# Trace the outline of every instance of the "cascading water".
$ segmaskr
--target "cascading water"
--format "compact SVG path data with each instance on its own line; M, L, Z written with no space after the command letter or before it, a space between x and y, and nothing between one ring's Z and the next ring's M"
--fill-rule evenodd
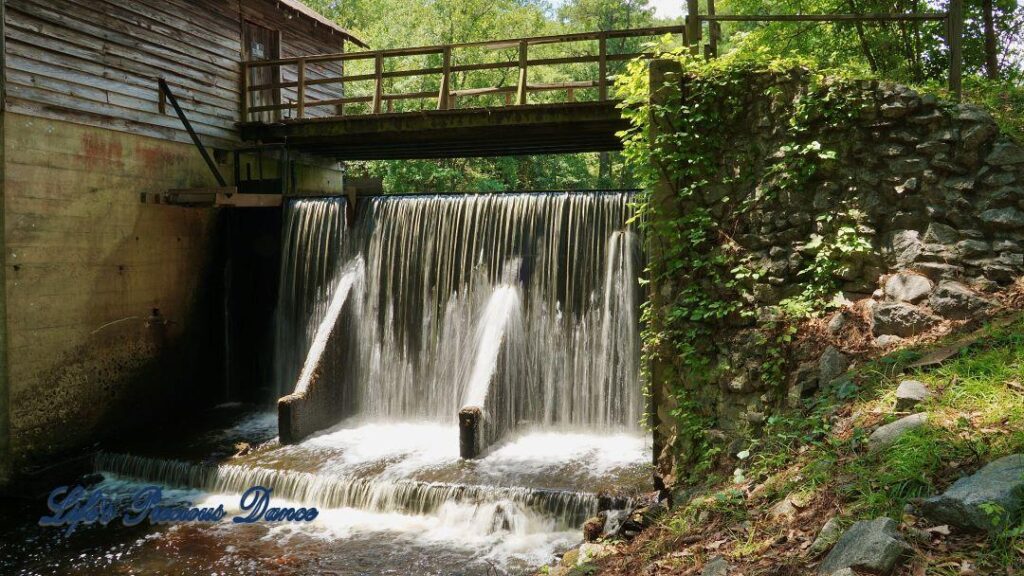
M335 356L345 367L357 366L354 382L334 383L351 389L355 415L384 420L426 419L449 423L464 404L480 397L494 371L496 391L503 397L492 416L510 428L518 423L603 430L638 430L643 404L638 370L637 263L640 256L636 234L628 227L629 195L625 193L587 194L506 194L459 196L377 197L361 201L354 227L336 241L335 264L323 263L324 250L307 251L305 242L290 242L286 269L342 270L357 258L365 262L364 291L352 314L332 329L355 335L356 346ZM331 214L317 201L305 200L291 204L288 222L311 222L309 211L330 222ZM309 318L323 319L324 313L308 313L306 305L290 321L307 326ZM341 289L339 281L323 282L322 301ZM516 350L496 370L501 347ZM286 340L278 348L284 359L295 340ZM304 334L285 320L283 334ZM293 287L282 285L282 299L297 293ZM299 283L305 288L316 283L305 278ZM294 379L280 383L286 390Z
M650 445L640 430L643 404L638 367L639 241L631 226L628 193L467 195L361 198L353 226L347 226L343 199L295 199L286 206L275 363L280 395L313 403L330 401L341 407L333 427L288 446L277 442L275 414L258 414L202 436L194 446L250 446L234 456L198 460L173 453L152 457L122 453L100 453L95 464L112 490L126 482L152 482L189 490L189 500L217 501L257 484L273 488L275 497L324 511L313 525L288 530L288 557L304 554L317 569L352 575L385 572L456 574L529 571L579 539L579 523L603 507L621 507L647 483ZM494 441L479 460L460 460L457 414L463 406L479 406L488 414ZM277 528L233 537L222 530L205 536L237 552L253 539L265 543L284 534Z

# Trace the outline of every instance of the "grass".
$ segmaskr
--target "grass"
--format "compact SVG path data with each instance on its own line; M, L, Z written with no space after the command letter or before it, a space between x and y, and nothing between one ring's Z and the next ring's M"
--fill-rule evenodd
M760 435L749 441L746 458L731 463L743 470L739 482L728 480L705 484L702 496L675 510L650 537L633 547L638 558L609 563L607 573L629 573L656 559L676 558L675 565L699 564L708 553L708 542L719 544L713 550L745 569L744 574L771 573L767 565L803 565L803 552L827 518L835 514L844 527L858 520L888 516L902 523L908 532L926 533L926 522L903 513L908 502L942 492L953 481L1002 456L1024 451L1024 322L1024 315L1011 322L983 328L980 339L932 370L905 370L925 350L902 350L865 364L830 394L810 399L801 411L769 417ZM954 574L965 560L985 574L1024 569L1024 522L1003 528L990 536L950 536L915 542L919 555L904 569L906 574ZM929 413L929 423L906 434L886 448L868 453L864 442L871 428L905 415L894 413L896 387L902 379L921 380L935 394L919 408ZM785 496L800 501L800 523L772 518L769 510ZM717 478L734 478L727 469ZM680 549L696 551L681 556Z

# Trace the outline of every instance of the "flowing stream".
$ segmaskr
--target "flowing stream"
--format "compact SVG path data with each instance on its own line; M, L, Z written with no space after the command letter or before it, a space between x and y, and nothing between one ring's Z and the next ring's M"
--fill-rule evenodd
M255 411L214 419L218 423L155 449L111 449L96 456L95 467L107 492L126 495L142 484L163 484L184 500L238 509L238 495L254 484L272 488L276 505L316 506L322 514L310 524L162 526L127 535L115 546L107 539L84 552L75 571L73 558L40 559L38 573L104 573L113 566L126 565L136 573L177 573L197 569L220 574L527 574L581 539L580 523L602 509L624 507L649 481L650 444L640 425L645 406L639 376L640 241L630 225L630 194L610 193L384 197L362 198L350 227L344 199L298 199L286 205L275 354L276 387L279 397L325 385L345 400L333 426L289 445L278 442L276 412ZM458 413L465 405L483 407L492 428L487 450L477 460L460 459Z

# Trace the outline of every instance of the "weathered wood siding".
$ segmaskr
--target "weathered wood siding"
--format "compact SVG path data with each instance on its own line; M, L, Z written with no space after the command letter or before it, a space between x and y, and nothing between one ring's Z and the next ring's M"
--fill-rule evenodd
M286 10L269 0L15 0L6 0L7 82L8 110L22 114L75 122L187 143L188 137L170 106L161 115L156 78L163 77L168 81L198 133L212 145L225 146L238 141L235 125L240 119L241 24L244 18L281 32L282 53L287 56L341 51L343 35L303 17L286 18ZM329 84L307 98L336 97L341 87ZM321 77L323 70L310 67L309 78Z

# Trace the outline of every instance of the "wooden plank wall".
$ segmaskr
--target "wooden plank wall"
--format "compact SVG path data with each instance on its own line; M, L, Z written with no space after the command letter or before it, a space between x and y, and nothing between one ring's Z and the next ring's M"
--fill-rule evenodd
M239 74L241 21L243 17L281 32L283 54L289 56L341 51L343 36L322 25L297 15L287 19L287 10L268 0L6 0L8 109L12 112L135 133L188 143L188 137L171 108L160 114L156 77L165 77L197 131L212 146L229 146L239 140L235 124L240 119ZM332 85L308 98L336 97L341 87ZM321 77L324 71L310 68L309 78Z
M242 7L243 18L265 27L280 30L282 36L281 57L288 58L314 54L342 52L344 48L342 36L336 33L332 35L327 28L321 25L313 25L297 17L282 21L277 8L265 2L243 2ZM339 83L309 86L306 95L307 101L342 97L342 89ZM340 76L342 69L340 63L312 64L307 66L306 78L311 80L332 76ZM292 65L281 69L281 78L283 82L297 82L297 69ZM307 110L306 117L321 117L333 114L333 109L322 107L312 107ZM294 87L282 90L281 103L297 102L297 91Z

